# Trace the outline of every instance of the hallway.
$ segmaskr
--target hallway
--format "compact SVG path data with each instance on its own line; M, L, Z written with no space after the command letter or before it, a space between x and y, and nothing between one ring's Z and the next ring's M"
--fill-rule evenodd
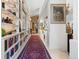
M41 39L38 35L32 35L28 41L25 47L19 56L18 59L51 59L51 58L48 52Z
M78 59L77 48L78 40L77 24L78 20L77 15L77 1L73 0L2 0L1 5L2 3L1 10L1 33L2 31L1 36L1 56L2 58L0 59Z

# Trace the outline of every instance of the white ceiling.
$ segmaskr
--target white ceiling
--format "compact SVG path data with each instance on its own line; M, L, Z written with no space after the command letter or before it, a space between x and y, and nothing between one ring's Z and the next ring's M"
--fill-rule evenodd
M27 0L27 2L29 9L29 10L31 14L34 10L39 9L40 9L40 8L42 5L44 1L45 0ZM38 10L38 12L39 12L39 11Z

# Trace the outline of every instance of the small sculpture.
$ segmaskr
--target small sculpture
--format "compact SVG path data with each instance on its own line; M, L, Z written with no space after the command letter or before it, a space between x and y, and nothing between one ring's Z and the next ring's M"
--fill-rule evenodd
M72 32L72 26L71 28L69 21L66 26L66 33L71 34Z

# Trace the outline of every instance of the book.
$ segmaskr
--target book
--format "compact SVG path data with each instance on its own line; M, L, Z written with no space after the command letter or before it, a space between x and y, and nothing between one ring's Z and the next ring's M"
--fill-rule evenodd
M5 40L5 52L7 49L7 40Z

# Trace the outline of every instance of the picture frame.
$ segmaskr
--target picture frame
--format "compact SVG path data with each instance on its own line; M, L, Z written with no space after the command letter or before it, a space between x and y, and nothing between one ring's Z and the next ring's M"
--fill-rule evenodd
M66 4L51 4L50 10L51 16L50 14L51 18L50 16L51 20L51 24L65 24L66 22Z

